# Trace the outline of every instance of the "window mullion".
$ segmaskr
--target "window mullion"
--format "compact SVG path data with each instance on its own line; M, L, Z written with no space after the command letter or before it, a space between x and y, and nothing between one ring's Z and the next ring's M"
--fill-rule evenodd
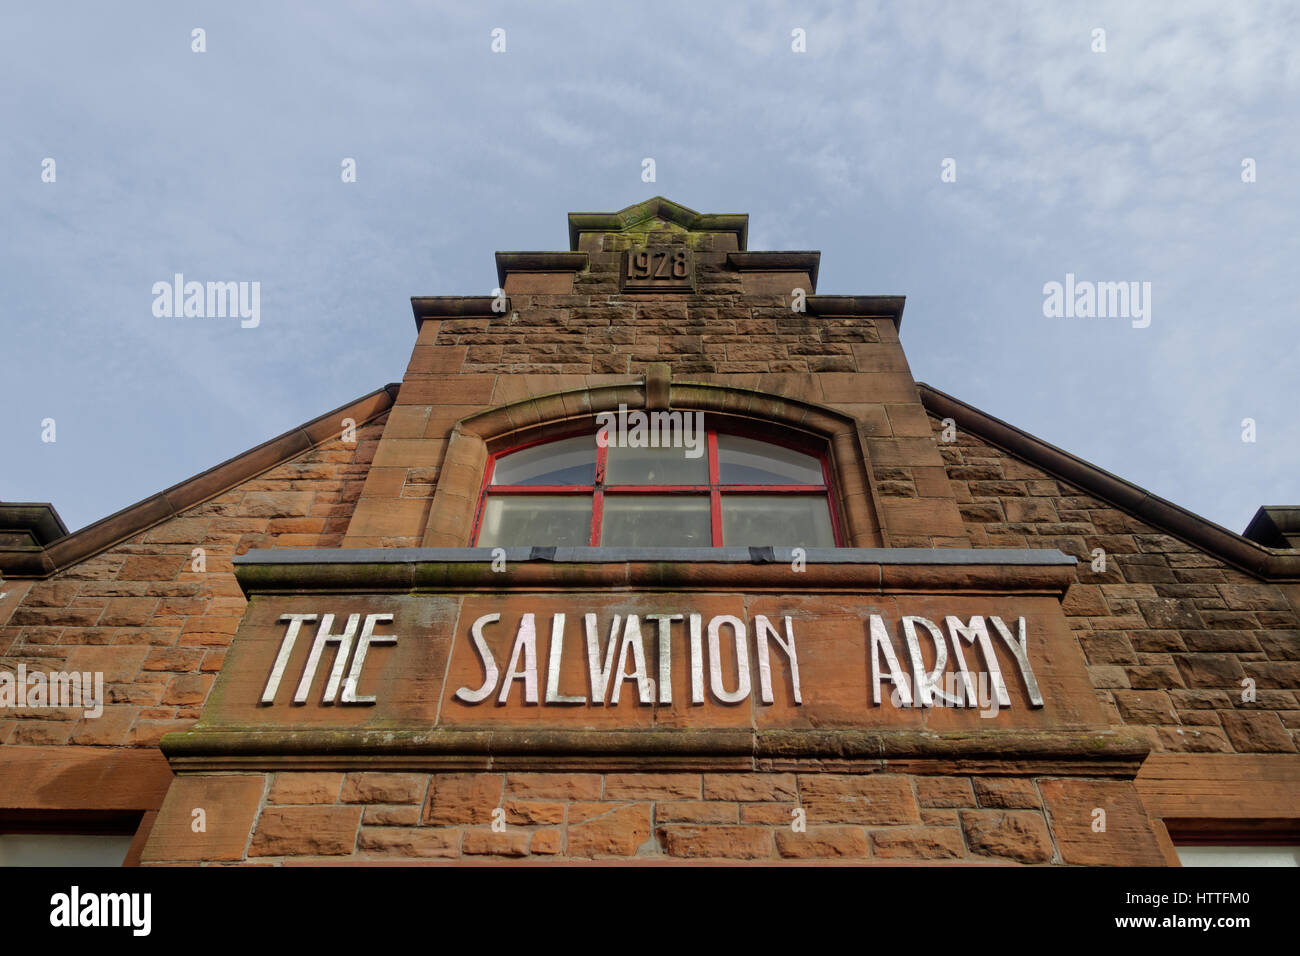
M607 467L608 445L597 440L596 457L596 467L593 492L591 532L589 538L589 545L599 547L603 520L603 509L604 489Z
M710 507L711 539L713 547L721 547L723 543L722 538L721 495L719 488L718 442L716 430L709 429L707 433L708 464L710 491Z

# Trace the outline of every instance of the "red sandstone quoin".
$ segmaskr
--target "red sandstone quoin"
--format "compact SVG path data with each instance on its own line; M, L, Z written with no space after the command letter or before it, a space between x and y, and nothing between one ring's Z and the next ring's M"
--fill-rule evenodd
M613 214L570 214L568 252L498 252L501 297L413 297L417 339L404 378L71 535L50 505L0 503L0 670L101 676L102 715L40 697L18 703L14 677L0 683L0 831L132 834L127 863L527 860L964 862L1175 865L1188 845L1294 843L1300 826L1300 522L1296 508L1267 508L1238 536L912 379L898 336L903 297L816 295L818 252L749 252L746 215L703 215L659 197ZM595 443L598 417L619 411L698 414L708 446L696 457L629 440L608 451ZM976 677L1006 693L976 707Z

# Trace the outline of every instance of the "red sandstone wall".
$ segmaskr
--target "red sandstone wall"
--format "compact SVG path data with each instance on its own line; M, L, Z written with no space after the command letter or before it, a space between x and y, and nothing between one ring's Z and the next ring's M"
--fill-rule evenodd
M32 583L0 632L0 662L11 670L24 662L30 671L103 671L107 703L101 717L87 720L79 709L0 709L0 743L7 745L155 746L163 734L188 728L197 718L246 605L232 571L231 557L253 548L335 547L341 543L387 415L357 429L355 444L334 440L43 581ZM206 572L191 571L193 548L205 549Z
M970 435L958 433L957 442L940 445L950 480L974 547L1053 547L1080 558L1075 580L1062 605L1086 658L1095 688L1113 723L1143 727L1157 751L1235 753L1295 753L1300 735L1300 622L1284 591L1162 532ZM911 491L906 469L890 471L889 494L906 495ZM1106 550L1106 572L1091 571L1093 549ZM1255 702L1242 701L1243 679L1255 681ZM933 420L936 438L942 426Z
M1118 846L1125 862L1158 866L1166 860L1152 840L1133 785L1112 780L814 773L294 773L226 777L178 778L160 814L145 862L213 859L254 863L422 860L581 860L621 858L647 862L705 859L757 861L802 860L1100 864L1114 861ZM223 829L197 838L190 829L190 809L216 800L215 786L221 786ZM1108 806L1108 837L1090 839L1093 807ZM795 807L805 811L806 830L792 827ZM495 809L503 810L504 831L492 829Z
M722 271L727 253L696 252L702 275L700 294L671 301L625 297L616 303L607 300L618 291L617 252L591 252L592 282L554 293L534 291L538 285L511 294L511 306L518 314L444 321L432 343L436 347L464 347L463 373L598 374L638 374L654 362L671 362L675 374L782 372L859 372L852 345L880 342L872 318L822 318L790 310L790 289L797 283L811 293L806 277L792 278L781 292L743 293L741 275Z

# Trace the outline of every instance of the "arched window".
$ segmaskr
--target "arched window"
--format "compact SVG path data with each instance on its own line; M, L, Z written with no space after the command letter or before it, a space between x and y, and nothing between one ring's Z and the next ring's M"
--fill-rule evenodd
M474 543L480 546L718 547L723 546L836 547L839 540L825 453L815 447L773 442L709 427L687 447L634 447L634 441L598 441L596 431L509 448L490 455L475 522Z

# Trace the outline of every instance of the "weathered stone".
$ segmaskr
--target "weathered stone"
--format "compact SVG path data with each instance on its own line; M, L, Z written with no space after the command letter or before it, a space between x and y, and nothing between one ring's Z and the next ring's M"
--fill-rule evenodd
M201 704L205 699L214 679L213 675L207 674L197 674L193 675L182 675L174 678L169 682L162 699L162 703L173 705Z
M258 821L249 853L249 857L270 856L332 856L349 855L354 851L361 814L361 807L314 806L310 807L269 807L263 810Z
M765 827L737 826L663 826L658 829L658 838L668 855L675 857L713 859L767 859L773 856L773 835L771 830Z
M567 830L567 855L571 857L629 857L635 855L640 847L651 838L651 805L647 803L623 804L574 804L569 807L569 824ZM575 815L581 822L574 824Z
M918 802L921 807L941 808L972 807L976 805L970 779L962 777L917 777L916 784Z
M1129 781L1107 781L1054 779L1040 781L1039 785L1053 822L1053 835L1065 863L1080 865L1158 866L1166 863L1135 786Z
M634 774L608 774L605 780L605 798L611 800L628 800L690 798L700 799L701 795L701 776L697 774L657 773Z
M426 774L404 773L352 773L347 775L340 799L343 803L392 804L420 803L423 799L428 779Z
M311 504L312 492L248 492L244 497L237 512L241 516L267 517L298 516L307 514Z
M738 804L713 801L660 801L656 803L655 818L657 823L736 823L738 819Z
M144 670L153 671L168 671L182 673L195 670L204 656L204 651L200 648L179 647L156 648L150 651L142 666Z
M1121 715L1126 722L1157 725L1162 724L1173 724L1178 722L1169 695L1162 691L1144 690L1115 690L1113 693L1115 702Z
M533 832L529 848L529 852L534 855L554 855L563 851L563 833L557 829L544 829Z
M801 799L809 821L859 823L875 826L920 823L919 810L908 778L894 775L878 775L800 774L799 781Z
M142 856L143 862L194 861L240 861L243 857L265 787L266 777L262 774L242 775L183 775L173 780L155 820ZM195 832L193 809L221 807L221 812L210 816L203 831Z
M564 822L565 812L565 804L561 802L509 801L504 805L506 824L527 826L560 824Z
M1175 662L1187 686L1193 688L1216 689L1222 690L1239 686L1244 672L1236 657L1224 654L1184 654L1175 656Z
M973 781L975 793L980 807L1000 809L1040 809L1041 803L1037 791L1032 780L1021 778L995 778L975 777Z
M1193 629L1202 627L1202 620L1199 614L1179 601L1171 599L1156 599L1152 600L1139 600L1137 603L1143 617L1149 626L1156 629Z
M1194 652L1242 652L1251 653L1260 651L1260 645L1251 631L1230 629L1231 630L1194 630L1182 632L1182 639L1187 650Z
M1040 813L1028 811L967 810L960 813L961 825L972 853L1015 860L1024 863L1046 863L1052 858L1052 845L1046 826Z
M508 829L502 833L487 828L476 828L465 831L460 851L467 856L497 856L518 857L527 856L531 834L527 831L519 829Z
M1089 663L1094 664L1134 664L1138 660L1133 648L1123 632L1094 632L1079 638Z
M465 773L461 774L435 774L430 781L428 803L424 821L429 824L478 824L491 822L493 810L501 807L503 782L501 775Z
M734 774L705 774L703 783L705 799L742 802L769 802L792 801L797 799L796 777L791 774L738 773Z
M391 826L414 827L421 823L422 807L413 805L395 806L369 805L364 808L362 821L363 825L376 827Z
M460 831L429 828L387 827L362 827L357 848L364 853L377 856L411 858L453 858L459 855Z
M887 859L920 859L929 860L961 858L966 854L960 831L954 827L927 826L923 827L904 827L871 831L871 841L875 856Z
M1239 710L1219 712L1223 728L1236 751L1242 753L1277 752L1295 753L1298 748L1276 713L1265 711L1247 711Z
M1156 728L1161 745L1168 750L1183 752L1226 753L1232 750L1231 745L1221 730L1213 727L1162 727Z
M922 822L929 826L957 827L959 823L958 813L957 809L932 809L922 808L921 813Z
M1236 583L1218 585L1217 589L1230 609L1250 610L1283 610L1288 608L1285 598L1273 588L1258 584Z
M780 826L789 826L795 820L798 807L792 803L739 803L739 822L743 824L774 824Z
M343 773L321 772L284 772L275 774L267 800L271 804L331 804L335 803L343 781Z
M784 858L861 858L869 855L869 847L863 828L848 826L810 827L804 832L795 832L789 829L775 830L775 838L778 852Z
M602 777L598 774L550 773L513 773L506 776L506 791L511 798L524 799L599 800L602 794Z

